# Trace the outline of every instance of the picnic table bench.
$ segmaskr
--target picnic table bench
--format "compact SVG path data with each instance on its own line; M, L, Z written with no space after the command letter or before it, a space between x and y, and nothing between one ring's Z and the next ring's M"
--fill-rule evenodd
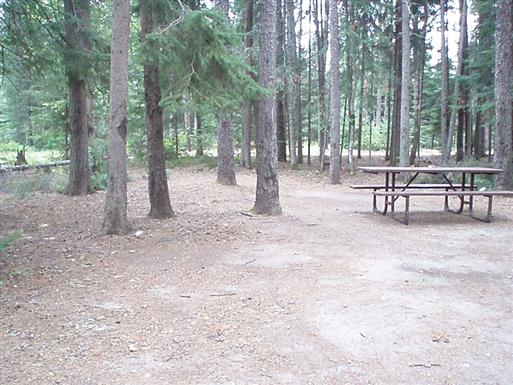
M501 191L477 190L475 184L475 174L494 175L504 171L500 169L477 167L359 167L363 172L378 174L385 174L385 184L355 185L349 186L355 189L366 189L373 190L373 211L386 216L389 208L393 218L407 224L409 223L410 197L415 196L439 196L444 197L444 211L459 214L463 212L465 206L468 205L470 216L475 219L487 222L491 221L493 201L493 196L513 196L513 191ZM474 214L474 197L485 197L488 201L487 211L485 217L480 217ZM419 174L441 175L447 183L413 183ZM400 198L404 198L405 202L404 209L404 216L402 220L395 216L395 202ZM404 173L410 174L406 184L396 184L397 174ZM459 208L454 210L449 207L449 197L457 197L460 202ZM384 204L383 209L379 209L377 203L378 196L384 198ZM460 183L454 182L453 174L462 174ZM466 175L470 175L470 182L466 183Z

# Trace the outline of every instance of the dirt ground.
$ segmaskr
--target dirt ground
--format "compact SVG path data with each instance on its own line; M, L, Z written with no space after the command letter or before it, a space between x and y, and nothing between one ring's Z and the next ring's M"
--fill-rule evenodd
M373 384L378 385L513 384L513 199L496 199L492 224L478 222L465 215L443 214L441 198L413 198L411 224L407 226L372 212L370 192L350 190L348 184L380 180L363 175L343 175L344 185L334 186L314 171L280 172L282 217L252 217L256 177L252 171L237 170L238 187L217 186L215 171L171 170L169 177L175 218L165 221L148 220L147 180L142 169L130 171L129 216L135 232L125 237L100 236L104 192L81 198L39 193L24 201L0 194L0 236L21 228L23 235L0 256L0 279L5 280L0 292L0 384L127 384L196 384L200 385L259 384Z

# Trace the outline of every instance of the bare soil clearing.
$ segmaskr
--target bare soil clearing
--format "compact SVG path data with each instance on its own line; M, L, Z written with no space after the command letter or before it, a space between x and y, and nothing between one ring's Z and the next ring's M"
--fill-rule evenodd
M495 199L493 223L483 224L467 217L442 213L443 200L432 198L414 200L409 227L372 213L371 193L349 189L348 184L381 181L365 175L343 176L344 185L334 187L311 171L280 172L282 217L255 217L249 211L254 201L255 173L238 169L238 187L217 186L215 171L172 170L170 174L172 202L177 217L167 221L148 220L147 184L143 170L130 170L129 215L135 233L125 237L99 236L104 198L103 192L79 199L53 194L38 194L24 201L0 194L0 235L22 228L24 235L0 257L0 276L7 284L0 289L0 384L188 384L217 385L240 384L462 384L512 384L513 368L513 199Z

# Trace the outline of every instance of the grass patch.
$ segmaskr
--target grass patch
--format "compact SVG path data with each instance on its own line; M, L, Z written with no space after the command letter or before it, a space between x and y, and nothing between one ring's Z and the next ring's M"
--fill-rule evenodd
M33 195L36 191L49 192L54 192L63 193L67 187L68 177L66 170L39 170L30 173L20 172L13 172L0 176L0 191L11 194L19 199L25 199Z
M22 234L22 231L16 231L12 233L6 236L7 237L0 238L0 253L1 253L12 243L16 240L20 238Z
M217 158L212 156L205 155L203 156L190 156L182 157L166 161L167 168L183 168L190 167L197 168L203 170L209 170L213 169L217 167Z

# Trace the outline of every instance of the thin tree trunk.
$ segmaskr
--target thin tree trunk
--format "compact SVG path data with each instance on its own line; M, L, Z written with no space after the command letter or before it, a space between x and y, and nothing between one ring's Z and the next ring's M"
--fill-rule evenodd
M429 15L429 4L424 4L424 13L422 18L423 26L420 31L420 35L418 39L419 43L416 51L417 55L414 59L416 66L415 95L415 113L414 130L411 150L410 153L410 164L414 164L416 155L420 150L420 140L422 117L422 109L423 91L426 43L427 26Z
M287 8L286 16L287 22L286 64L291 75L287 80L287 104L289 127L290 164L292 169L298 169L297 146L298 128L299 124L298 107L298 103L299 75L297 69L297 52L295 28L294 9L295 7L294 0L285 0Z
M113 0L113 15L110 76L110 131L108 141L108 177L103 226L103 232L107 234L126 234L129 229L127 217L127 175L126 152L127 117L128 83L128 56L130 25L130 0Z
M411 49L410 38L410 31L409 22L410 18L409 9L409 0L402 0L402 64L401 87L401 103L400 138L400 166L409 166L409 129L410 107L410 85L411 81L410 62L410 53Z
M347 80L348 92L347 96L348 104L349 127L348 155L348 163L350 174L354 173L355 169L353 149L354 149L355 129L354 95L353 72L353 65L351 52L352 50L352 39L348 35L345 46L346 50ZM345 2L346 14L346 25L349 26L353 19L353 4L346 0Z
M285 106L284 97L285 79L281 77L277 95L276 108L277 131L278 161L283 162L287 162L287 139L285 117ZM285 36L284 19L282 10L283 8L283 0L277 0L276 2L277 10L276 8L277 16L277 65L280 67L284 66L284 56Z
M243 167L250 169L252 168L251 155L251 136L253 117L253 102L248 100L244 104L243 122L242 131L241 165ZM253 0L247 0L245 19L245 37L244 41L245 49L245 61L247 65L252 66L254 65L253 50ZM251 71L251 75L253 78L253 74Z
M302 21L303 15L303 0L299 0L299 36L297 39L298 50L297 57L298 57L297 64L298 83L297 94L297 112L298 116L297 139L297 145L298 163L303 165L303 118L301 98L302 71L301 61L302 55L302 47L303 25Z
M401 23L402 15L402 0L397 0L395 7L395 51L394 55L395 65L395 87L394 96L393 121L391 129L390 160L392 165L396 165L399 159L400 145L401 108L402 75L402 21Z
M314 22L316 30L317 52L318 85L318 139L319 149L320 171L324 171L324 158L326 146L326 127L325 94L325 73L326 51L325 49L326 45L326 33L323 23L322 0L314 0L315 4L313 13L314 15ZM321 18L319 21L319 14Z
M257 120L257 178L256 197L254 209L257 214L277 215L281 213L281 208L279 200L279 192L277 152L275 121L275 97L270 95L263 98L259 101ZM262 87L271 91L275 88L276 68L276 0L260 0L260 41L259 82Z
M67 189L68 194L74 196L84 195L91 191L88 148L89 144L89 136L92 131L92 123L90 107L90 96L87 86L88 68L87 70L88 55L91 50L91 44L89 40L90 32L90 23L91 13L89 0L74 1L70 0L64 0L65 36L68 44L66 56L66 69L68 81L69 107L70 151L69 181ZM31 109L29 98L29 115Z
M312 117L311 111L312 89L312 52L311 31L310 33L311 27L308 30L308 97L307 95L308 101L307 107L308 109L307 117L308 121L307 154L307 162L309 166L311 163L311 127ZM309 27L312 23L312 0L309 0Z
M218 126L218 159L217 182L224 185L235 185L237 184L236 180L234 158L233 135L233 130L232 125L227 113L225 112L221 114ZM227 20L228 20L229 9L230 5L228 0L215 0L213 5L217 8L224 14Z
M330 39L330 66L331 82L330 109L331 113L330 120L330 139L331 143L330 152L330 180L332 184L340 184L340 83L339 60L340 55L339 40L339 30L338 19L337 0L329 0L329 6L330 10L329 15Z
M449 131L448 126L449 100L449 89L448 91L449 84L448 75L449 77L447 44L445 35L446 33L446 26L445 17L447 0L440 0L441 26L441 135L442 157L442 163L445 163L445 153L447 146Z
M495 40L496 44L495 65L495 109L496 119L495 148L494 161L495 167L505 171L495 177L495 182L496 187L503 189L513 188L513 179L512 124L512 102L513 76L513 29L512 25L513 21L513 0L497 0L496 5L496 23Z
M197 112L196 114L196 120L195 118L196 124L195 123L196 131L196 156L203 156L204 154L203 144L202 131L203 133L202 125L202 121L201 117Z
M347 97L345 97L344 102L344 107L342 121L341 135L340 152L340 164L342 164L342 160L344 147L345 139L345 129L347 113L347 107L348 101Z
M366 58L365 57L366 45L364 40L361 47L361 64L360 81L359 104L359 112L358 133L357 156L358 160L362 158L361 154L362 148L363 131L364 99L365 77L365 62ZM364 25L364 20L362 17L362 29L366 30L365 29ZM362 38L365 39L365 37Z
M147 41L146 36L154 31L154 0L140 0L139 4L141 29L142 39L155 56L146 56L146 60L144 64L144 80L146 115L148 159L148 183L150 206L149 217L157 219L169 218L174 215L170 202L166 171L165 158L162 110L159 104L161 99L161 93L159 77L158 44L153 41Z

